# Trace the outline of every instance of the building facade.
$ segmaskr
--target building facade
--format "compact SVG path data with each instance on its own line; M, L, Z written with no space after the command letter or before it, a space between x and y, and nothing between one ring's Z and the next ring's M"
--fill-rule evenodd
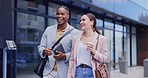
M70 14L69 23L75 27L75 28L80 29L80 27L79 23L81 15L85 13L90 12L96 15L97 19L97 26L98 28L101 32L107 39L108 49L110 53L109 55L111 60L111 69L114 70L119 68L119 58L123 58L123 54L125 56L124 60L128 62L128 66L130 67L139 65L143 65L143 59L148 58L148 9L143 6L138 5L136 1L134 0L0 0L0 73L1 71L0 75L2 78L2 72L3 64L2 66L3 54L3 48L7 46L6 45L5 40L10 40L10 39L15 41L17 45L17 51L13 53L8 53L8 55L13 56L16 61L16 68L10 63L8 63L8 68L16 69L17 72L6 72L9 74L8 78L14 78L16 77L21 78L22 75L27 77L30 75L36 77L34 74L33 70L35 66L40 58L37 51L37 46L39 45L41 37L46 27L52 25L56 24L56 8L60 5L64 5L69 7L70 9ZM143 2L141 1L141 3L145 3ZM17 75L12 75L15 74Z

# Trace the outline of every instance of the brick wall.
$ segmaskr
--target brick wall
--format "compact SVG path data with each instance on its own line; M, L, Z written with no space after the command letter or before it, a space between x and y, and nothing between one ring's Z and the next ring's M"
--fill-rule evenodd
M138 46L137 44L138 50L138 65L143 65L143 60L146 58L148 58L148 26L144 27L140 27L139 25L138 30L138 34L137 32L138 36L137 34L138 42Z

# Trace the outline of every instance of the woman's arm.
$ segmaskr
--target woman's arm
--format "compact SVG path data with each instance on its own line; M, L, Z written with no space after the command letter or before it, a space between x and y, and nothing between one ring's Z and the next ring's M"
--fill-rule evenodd
M69 66L68 71L67 78L71 78L72 70L72 69L74 65L74 50L75 42L76 42L75 38L72 39L72 43L71 56L69 62Z
M109 62L109 60L108 53L109 55L107 48L107 42L105 37L104 36L100 36L99 40L97 41L99 41L97 47L99 49L95 50L94 58L100 62Z

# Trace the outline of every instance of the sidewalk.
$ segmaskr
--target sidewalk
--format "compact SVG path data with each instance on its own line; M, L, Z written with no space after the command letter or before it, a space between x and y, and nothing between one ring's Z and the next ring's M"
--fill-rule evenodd
M143 66L137 66L133 67L129 67L128 70L128 74L120 73L119 70L111 70L111 77L109 78L144 78L144 71ZM17 78L40 78L35 74L29 73L31 74L21 74L17 75ZM145 78L146 78L146 77L145 76ZM147 76L147 78L148 78L148 77Z
M120 73L119 70L111 70L111 78L144 78L144 71L143 66L136 66L134 67L129 67L128 70L128 74Z

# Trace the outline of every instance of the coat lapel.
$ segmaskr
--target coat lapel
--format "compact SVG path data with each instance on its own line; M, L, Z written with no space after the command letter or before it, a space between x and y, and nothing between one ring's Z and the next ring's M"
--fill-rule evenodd
M80 42L80 41L82 34L81 34L76 37L76 41L74 46L74 50L75 54L74 52L75 55L74 56L75 61L76 59L77 54L76 56L77 52L76 54L78 46L78 45Z

